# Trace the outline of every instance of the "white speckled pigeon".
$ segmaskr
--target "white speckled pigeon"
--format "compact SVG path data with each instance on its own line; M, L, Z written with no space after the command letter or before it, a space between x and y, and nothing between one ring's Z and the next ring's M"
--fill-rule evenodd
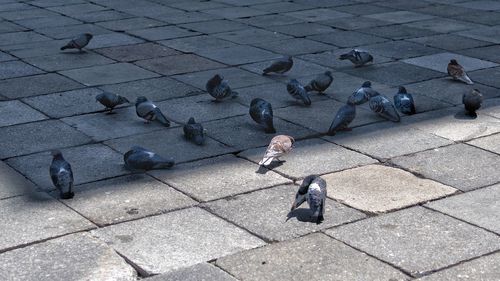
M339 59L341 60L345 60L347 59L351 61L355 66L355 67L359 67L364 65L370 62L373 62L373 56L371 55L366 51L361 50L357 49L354 49L349 52L345 54L340 55Z
M348 126L354 119L356 115L356 110L355 105L349 102L346 103L348 104L343 105L337 112L334 119L331 124L327 134L328 135L332 136L336 134L336 132L344 130L344 131L348 131L352 130Z
M277 135L271 140L269 145L263 158L259 163L259 165L267 166L271 164L271 162L275 159L279 161L279 157L280 157L287 153L291 151L295 142L294 138L290 136L284 135Z
M413 96L407 92L406 88L400 85L398 93L395 94L393 98L394 99L394 103L397 109L402 113L409 115L415 114L416 112Z
M447 67L447 71L450 76L455 80L458 80L470 85L474 84L468 76L464 69L455 59L451 59Z
M214 100L217 101L221 101L230 97L234 98L238 96L238 93L232 90L229 85L227 80L224 80L224 76L217 74L207 81L206 85L206 89L209 94L216 99Z
M93 37L93 35L89 33L85 33L79 35L74 38L64 46L60 48L60 50L71 49L77 49L81 52L83 47L87 46L90 41Z
M163 124L164 126L169 127L170 125L170 121L165 117L161 111L154 103L150 101L145 97L141 96L136 99L136 103L135 104L136 108L136 112L138 116L146 120L146 122L153 121L151 120L156 120Z
M270 103L260 98L256 98L251 101L249 112L252 119L259 124L265 126L265 133L276 133L273 123L273 112L272 107Z
M482 95L478 89L474 89L470 92L466 92L463 96L463 100L462 100L466 111L469 116L473 117L477 117L477 115L476 110L480 108L483 100L483 96Z
M159 155L142 147L138 146L133 146L129 151L124 154L124 160L126 168L133 171L146 171L156 169L163 169L170 168L176 163L172 158L166 159Z
M311 101L309 96L307 92L304 87L300 84L300 82L295 79L291 79L287 84L286 87L289 94L297 100L301 100L305 105L311 105Z
M277 73L282 74L288 71L292 68L293 64L293 60L291 56L283 56L283 57L272 62L272 64L268 67L263 70L263 75L266 75L270 73Z
M375 96L380 95L379 93L371 88L371 82L369 81L365 81L360 88L355 91L348 99L348 102L355 105L360 105L366 103L371 97Z
M315 91L319 93L323 93L331 84L333 81L333 77L331 71L327 71L322 74L320 74L312 80L304 87L306 91Z
M204 143L205 139L204 134L204 130L203 126L199 123L196 123L194 117L191 117L188 121L183 127L184 135L186 139L193 142L198 145L202 145Z
M396 109L393 104L392 104L388 98L382 95L376 95L378 96L371 97L369 101L369 106L371 110L379 115L384 118L394 122L398 122L400 121L400 117Z
M108 111L108 113L111 113L113 109L120 104L129 103L131 102L126 98L122 96L112 93L108 92L104 92L99 94L96 97L96 101L100 102L101 104L105 106Z
M53 159L49 170L51 179L55 187L59 190L61 199L70 199L74 197L74 193L72 192L73 184L73 174L71 166L63 157L62 153L58 150L54 150L52 153Z
M299 207L302 203L307 202L312 213L312 220L318 224L324 220L325 207L327 192L327 185L324 179L316 175L308 175L303 181L298 191L294 202L291 208L291 212L292 211Z

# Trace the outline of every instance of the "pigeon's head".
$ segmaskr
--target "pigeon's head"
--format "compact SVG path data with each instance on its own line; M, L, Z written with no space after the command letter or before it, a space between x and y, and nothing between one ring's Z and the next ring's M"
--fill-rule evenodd
M451 59L450 62L450 64L454 65L458 65L458 64L457 60L453 59Z
M142 96L138 97L137 97L136 101L136 105L144 102L148 101L148 99L146 97Z
M370 88L371 86L372 85L370 81L365 81L362 85L362 87L366 88Z
M88 39L86 40L91 40L93 37L93 35L89 33L84 33L84 36Z
M187 123L188 124L195 124L196 123L194 117L190 117Z
M399 92L402 93L407 93L407 91L405 87L401 86L399 86Z
M57 150L53 150L52 149L51 154L54 159L61 159L63 158L62 153L61 151L56 149Z
M332 72L330 71L326 71L324 74L330 77L332 77Z

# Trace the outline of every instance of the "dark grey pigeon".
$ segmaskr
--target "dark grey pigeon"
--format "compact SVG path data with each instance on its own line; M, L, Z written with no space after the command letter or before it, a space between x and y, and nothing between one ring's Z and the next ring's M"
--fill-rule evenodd
M394 99L394 103L397 109L402 113L409 115L415 114L416 112L413 96L407 92L406 88L402 86L399 86L399 89L397 94L395 94Z
M291 56L283 56L283 57L272 62L272 64L268 67L263 70L263 75L266 75L270 73L277 73L282 74L288 71L292 68L293 64L293 60Z
M193 142L198 145L202 145L204 143L205 139L204 134L204 130L203 126L199 123L196 123L194 117L191 117L188 121L183 127L184 134L186 139Z
M163 124L164 126L169 127L170 125L170 121L165 117L161 111L153 102L149 101L146 97L142 96L136 99L136 103L135 104L136 108L136 112L138 116L146 120L146 122L153 121L151 120L156 120Z
M355 105L360 105L366 103L370 98L381 94L371 88L371 82L369 81L365 81L360 88L355 91L348 99L349 103L351 103Z
M301 100L306 105L311 105L311 101L309 96L307 92L303 86L295 79L291 79L287 84L287 90L289 94L297 100Z
M96 101L100 102L101 104L105 106L108 111L108 113L111 113L113 109L120 104L129 103L131 102L126 98L122 96L107 92L103 92L103 93L97 95L96 97Z
M74 38L64 46L60 48L60 50L71 49L77 49L81 52L83 47L87 46L90 41L93 37L93 35L89 33L85 33L79 35Z
M327 133L327 135L333 136L334 135L339 131L348 131L352 130L348 126L354 119L356 115L356 110L355 105L349 102L346 103L348 104L343 105L337 112L334 119L331 124L329 129Z
M319 75L312 80L305 86L305 90L309 92L310 91L315 91L321 93L322 93L330 86L333 81L333 77L331 71L327 71L322 74Z
M214 100L217 101L221 101L230 97L235 98L238 94L238 93L232 90L229 85L227 80L224 80L224 76L217 74L207 81L206 85L206 89L209 94L216 99Z
M376 95L378 96L371 97L369 101L369 106L372 111L376 113L382 117L386 119L394 122L398 122L400 121L400 117L396 109L393 104L392 104L388 98L382 95Z
M260 98L256 98L251 101L249 112L252 119L259 124L265 126L265 133L276 133L273 123L273 112L272 107L270 103Z
M72 192L73 184L73 174L71 166L63 157L62 153L58 150L54 150L52 153L53 159L50 168L50 176L53 183L55 187L59 190L61 199L70 199L74 197L74 193Z
M303 181L295 197L296 197L294 202L291 208L291 212L292 211L299 207L303 203L307 201L312 214L312 220L318 224L324 220L325 207L327 192L327 185L324 179L316 175L308 175Z
M349 52L345 54L340 55L339 59L342 60L349 60L356 66L354 67L359 67L364 65L370 62L373 62L373 56L368 53L368 52L362 50L356 49L354 49Z
M463 96L463 102L467 115L468 115L472 117L477 117L476 109L477 111L481 106L483 100L483 96L482 95L478 89L474 89L470 92L466 92Z
M162 169L171 168L175 163L174 158L166 159L159 155L142 147L138 146L134 146L129 151L125 153L124 157L125 167L133 171L146 171L156 169Z

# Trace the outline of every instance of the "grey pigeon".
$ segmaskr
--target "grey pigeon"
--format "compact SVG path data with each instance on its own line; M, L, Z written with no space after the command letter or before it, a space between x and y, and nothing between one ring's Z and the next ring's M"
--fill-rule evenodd
M273 112L272 107L270 103L260 98L256 98L251 101L249 112L252 119L259 124L264 125L266 133L276 133L273 123Z
M372 111L376 113L382 117L386 119L394 122L398 122L400 121L400 117L396 109L393 104L392 104L388 98L382 95L376 95L378 96L371 97L369 101L369 106Z
M293 60L291 56L283 56L283 57L272 62L272 64L268 67L263 70L263 75L266 75L270 73L277 73L282 74L288 71L292 68L293 64Z
M328 135L332 136L336 134L336 132L343 130L347 131L351 130L348 126L354 119L356 115L356 110L355 105L349 102L346 103L348 104L343 105L337 112L334 119L331 124L327 134Z
M77 49L81 52L83 47L87 46L90 41L93 37L93 35L89 33L85 33L79 35L74 38L64 46L60 48L60 50L71 49Z
M299 207L302 203L307 202L312 213L312 220L318 224L324 220L325 207L327 192L327 185L324 179L316 175L308 175L303 181L295 197L295 201L292 205L291 210L292 211Z
M474 89L470 92L466 92L463 96L462 100L466 111L469 116L473 117L477 117L476 110L480 108L483 100L483 96L482 95L478 89Z
M184 135L186 139L193 142L198 145L202 145L204 143L205 139L204 134L204 130L203 126L199 123L196 123L194 117L191 117L188 121L183 127Z
M161 169L170 168L176 163L172 158L166 159L159 155L142 147L138 146L133 146L129 151L124 154L124 160L126 168L133 171L146 171L156 169Z
M366 103L370 98L381 94L371 88L371 82L369 81L365 81L360 88L355 91L348 99L349 102L355 105L360 105Z
M359 67L364 65L370 62L373 62L373 56L368 53L368 52L362 50L356 49L354 49L349 52L344 54L341 54L339 58L341 60L345 60L347 59L351 61L355 66L355 67Z
M413 96L407 92L406 88L400 85L398 93L394 95L393 100L394 98L394 103L397 109L402 113L409 115L415 114L416 112Z
M161 111L153 102L149 101L146 97L142 96L136 99L136 104L135 102L136 110L136 114L140 117L144 119L148 122L153 120L157 120L165 126L168 127L170 126L170 121L165 117Z
M291 79L287 84L287 90L289 94L297 100L301 100L306 105L311 105L311 101L309 96L307 92L303 86L295 79Z
M447 72L454 80L458 80L470 85L474 84L468 76L464 69L455 59L451 59L447 67Z
M229 85L227 80L224 80L224 76L217 74L207 81L206 85L206 89L209 94L216 99L214 100L217 101L221 101L230 97L235 98L238 94L238 93L232 90Z
M130 101L126 98L122 96L112 93L106 92L102 92L104 93L99 94L96 96L96 100L106 107L110 114L116 106L126 103L130 103Z
M73 174L71 166L63 157L62 153L58 150L54 150L52 153L53 159L50 168L50 176L53 183L55 187L59 190L61 199L70 199L74 197L74 193L72 192L73 184Z
M304 87L306 91L315 91L321 93L322 93L330 86L333 81L333 77L331 71L327 71L319 75L312 80Z

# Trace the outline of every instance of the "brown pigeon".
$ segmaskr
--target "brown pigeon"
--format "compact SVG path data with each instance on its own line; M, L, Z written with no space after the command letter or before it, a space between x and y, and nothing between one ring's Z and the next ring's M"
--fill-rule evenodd
M470 85L474 84L471 80L466 73L464 69L455 59L451 59L449 65L448 63L447 71L450 76L455 80L458 80Z
M267 166L271 164L271 162L275 159L279 160L279 156L280 157L287 153L291 151L293 147L295 141L293 137L286 135L276 135L271 141L262 160L259 163L259 165Z

